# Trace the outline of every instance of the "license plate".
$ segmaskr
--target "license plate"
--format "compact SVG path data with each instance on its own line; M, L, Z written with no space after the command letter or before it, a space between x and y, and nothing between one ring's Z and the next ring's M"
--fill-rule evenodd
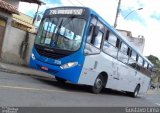
M42 65L41 69L47 71L48 71L48 68L43 66Z

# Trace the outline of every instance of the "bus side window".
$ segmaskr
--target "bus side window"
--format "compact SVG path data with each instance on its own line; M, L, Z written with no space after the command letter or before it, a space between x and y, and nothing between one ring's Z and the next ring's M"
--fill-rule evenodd
M145 61L144 62L144 74L148 75L149 77L150 73L150 72L147 68L148 63Z
M132 49L131 51L129 61L128 63L131 67L136 68L137 67L136 58L137 55L136 52L135 53Z
M101 52L100 51L101 44L104 33L103 32L103 27L104 27L99 21L97 22L98 21L94 18L92 18L89 29L88 37L87 38L87 42L85 48L85 53L89 54L93 54ZM97 35L95 36L93 36L94 29L96 29Z
M137 70L141 71L141 69L143 65L143 60L141 56L139 56L138 59L137 66Z
M120 49L118 53L118 60L119 60L124 63L127 63L128 61L129 56L127 55L128 51L128 46L122 42L121 45Z
M94 46L98 48L99 50L101 46L102 36L103 38L103 34L100 30L98 34L95 38Z
M106 39L104 40L103 49L104 52L115 58L117 57L118 47L117 46L117 42L120 40L111 32L109 32L109 34L107 38L107 41Z
M151 73L152 71L152 66L148 64L147 68Z
M97 22L97 19L93 17L92 17L90 25L88 31L87 43L91 43L92 36L93 32L93 27L96 26Z
M98 35L95 37L94 46L100 49L102 40L104 33L105 29L103 24L99 21L97 23L98 28L99 26Z

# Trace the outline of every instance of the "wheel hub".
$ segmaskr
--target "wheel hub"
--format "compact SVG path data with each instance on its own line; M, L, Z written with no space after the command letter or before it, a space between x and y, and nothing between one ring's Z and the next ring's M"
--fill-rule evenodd
M98 78L97 77L95 84L96 88L101 88L102 84L102 80Z

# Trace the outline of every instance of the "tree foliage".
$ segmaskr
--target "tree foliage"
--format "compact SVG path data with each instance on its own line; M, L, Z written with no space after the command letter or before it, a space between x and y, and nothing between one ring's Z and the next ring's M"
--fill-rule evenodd
M160 61L157 57L153 55L149 55L147 58L153 63L155 68L160 68Z

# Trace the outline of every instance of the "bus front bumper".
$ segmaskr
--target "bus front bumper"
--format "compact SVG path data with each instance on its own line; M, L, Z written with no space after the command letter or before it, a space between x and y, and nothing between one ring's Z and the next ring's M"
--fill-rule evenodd
M78 82L82 68L80 65L77 65L73 67L65 69L62 69L61 66L53 65L45 63L36 59L34 59L30 58L30 67L44 72L51 74L51 75L59 77L69 81L76 84L77 82L78 84Z

